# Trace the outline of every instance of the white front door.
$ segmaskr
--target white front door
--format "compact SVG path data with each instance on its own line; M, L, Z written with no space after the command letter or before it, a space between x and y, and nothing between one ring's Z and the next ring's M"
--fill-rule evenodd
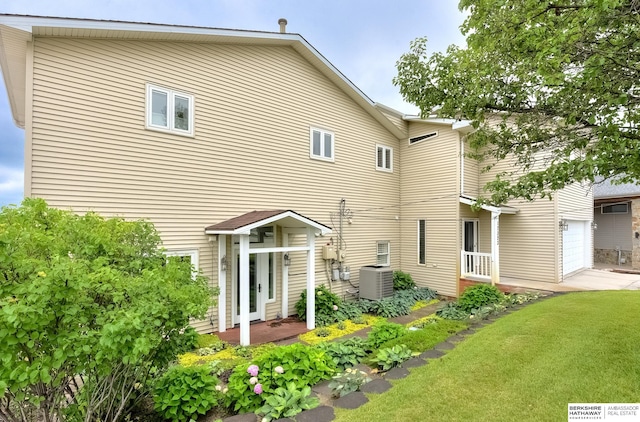
M269 279L271 273L270 262L270 253L263 253L261 254L249 254L249 317L250 321L259 320L265 320L264 306L270 284ZM239 255L236 250L234 264L234 283L233 324L239 323L239 317L241 309L240 303L239 284L240 276Z

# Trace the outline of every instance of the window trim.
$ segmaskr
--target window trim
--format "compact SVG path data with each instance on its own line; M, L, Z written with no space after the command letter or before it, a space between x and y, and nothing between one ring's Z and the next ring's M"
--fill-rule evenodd
M195 103L193 95L152 84L147 82L146 87L146 95L145 128L151 130L191 137L194 137L194 116L195 112L194 107ZM166 93L167 97L168 108L167 113L167 126L152 124L152 95L154 91ZM189 130L183 130L174 127L174 109L176 97L183 97L187 99L189 104L189 114L188 118ZM173 110L172 113L168 111Z
M601 213L601 214L608 215L617 215L628 214L629 212L629 202L619 202L615 203L604 203L600 205ZM612 210L614 206L618 206L619 205L625 205L626 209L624 212L605 212L605 207L611 207Z
M198 273L199 269L199 253L198 249L168 249L164 251L165 257L169 257L176 256L180 257L185 256L189 256L191 259L191 264L193 268L192 275L192 279L195 279Z
M376 170L379 171L393 173L393 148L385 145L380 144L376 144ZM383 167L379 167L379 155L382 150L383 156ZM389 168L385 167L386 162L387 154L389 154Z
M381 241L376 241L376 265L386 266L386 267L390 266L390 241L388 240L379 240ZM386 253L382 254L379 253L379 246L382 244L386 244ZM380 263L378 258L382 256L386 256L386 263Z
M417 219L417 259L418 265L426 265L427 257L426 242L427 244L426 227L426 219ZM421 228L424 233L424 242L421 242Z
M316 127L310 127L309 134L309 155L311 159L324 161L331 162L335 162L335 136L334 132ZM314 131L321 133L320 155L313 154L313 135ZM325 151L323 142L325 133L331 135L331 156L327 158L324 154Z

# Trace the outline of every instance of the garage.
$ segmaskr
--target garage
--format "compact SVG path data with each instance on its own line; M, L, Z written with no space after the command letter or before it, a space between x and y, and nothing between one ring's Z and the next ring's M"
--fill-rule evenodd
M563 231L563 276L588 267L588 253L591 243L586 228L588 222L576 220L565 220L565 227Z

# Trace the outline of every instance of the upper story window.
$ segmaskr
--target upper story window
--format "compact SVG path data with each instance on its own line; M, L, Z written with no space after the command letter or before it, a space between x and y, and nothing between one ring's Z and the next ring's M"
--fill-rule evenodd
M376 145L376 169L380 171L393 172L393 149L389 147L381 145Z
M310 157L316 159L328 161L334 161L334 133L325 130L314 128L310 128Z
M187 136L193 136L194 108L194 97L191 95L152 85L147 83L146 126L149 129L164 131Z
M377 241L377 265L390 266L390 241Z

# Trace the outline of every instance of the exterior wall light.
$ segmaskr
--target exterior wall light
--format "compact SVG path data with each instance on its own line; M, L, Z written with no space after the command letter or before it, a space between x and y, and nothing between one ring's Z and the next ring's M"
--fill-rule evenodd
M592 230L597 230L598 227L597 222L596 224L593 220L591 223L591 226Z
M563 219L561 221L560 219L559 225L560 229L562 229L564 231L568 231L569 227L567 220Z
M220 262L220 270L222 271L226 271L227 269L227 258L225 254L221 259Z
M285 253L283 257L284 265L285 266L290 266L291 262L291 260L289 254L290 253Z

